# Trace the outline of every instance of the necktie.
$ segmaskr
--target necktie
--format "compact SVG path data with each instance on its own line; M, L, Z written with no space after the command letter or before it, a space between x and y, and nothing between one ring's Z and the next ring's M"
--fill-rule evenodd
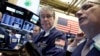
M91 44L95 42L92 40L88 40L83 48L81 55L81 56L85 56L89 53Z

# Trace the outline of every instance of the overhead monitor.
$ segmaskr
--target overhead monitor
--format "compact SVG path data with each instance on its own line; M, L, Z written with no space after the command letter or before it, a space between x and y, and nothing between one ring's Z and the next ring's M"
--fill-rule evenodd
M22 30L29 32L33 29L34 25L34 24L28 21L25 21L23 25Z
M15 5L8 2L5 2L3 7L2 5L3 10L2 8L1 10L2 12L2 16L1 23L2 25L10 27L16 29L20 29L21 30L23 26L23 24L25 20L28 21L29 21L33 14L32 12L28 10L21 7Z
M33 14L32 18L29 20L32 22L36 24L37 24L37 23L39 20L39 16L38 16L34 14Z
M6 6L4 12L2 14L1 24L5 26L7 26L15 29L19 29L20 30L22 26L23 22L23 18L24 12L16 9L12 7L8 6Z
M23 21L21 18L15 17L10 15L6 13L4 13L2 17L1 25L2 24L6 26L12 27L16 29L21 29Z

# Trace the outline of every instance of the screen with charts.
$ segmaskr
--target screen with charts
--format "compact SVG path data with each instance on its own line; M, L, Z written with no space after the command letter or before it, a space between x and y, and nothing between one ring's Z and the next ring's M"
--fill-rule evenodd
M8 13L4 13L2 17L1 24L7 26L17 29L21 29L23 23L23 19L9 15Z
M22 30L29 32L33 29L34 25L34 24L28 21L25 21L23 25Z
M31 18L33 14L32 12L28 10L21 7L15 5L8 2L5 2L1 8L4 8L2 9L1 10L2 14L1 25L5 26L3 27L8 26L7 28L11 28L12 30L12 28L22 30L24 23L24 22L27 23L24 21L30 21Z

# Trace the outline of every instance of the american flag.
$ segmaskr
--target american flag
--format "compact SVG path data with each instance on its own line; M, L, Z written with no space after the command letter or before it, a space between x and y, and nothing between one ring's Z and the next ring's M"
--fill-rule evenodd
M79 26L78 22L71 20L59 17L58 18L58 19L56 27L57 29L62 31L65 32L69 32L70 30L70 33L77 34L79 31Z

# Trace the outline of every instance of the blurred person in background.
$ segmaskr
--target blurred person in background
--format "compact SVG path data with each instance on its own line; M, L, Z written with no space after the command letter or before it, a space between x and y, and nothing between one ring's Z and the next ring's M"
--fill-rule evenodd
M35 27L33 28L32 37L33 41L39 33L40 33L41 29L39 26L35 25Z
M0 26L0 48L9 48L10 41L10 37L5 28L4 28ZM1 10L0 13L0 23L2 19L2 15L3 17Z
M9 44L10 49L13 49L17 46L18 42L18 38L16 37L17 31L15 30L11 30L10 35L10 46Z
M32 30L31 32L27 32L27 34L25 34L25 35L24 39L25 37L25 42L29 41L27 42L33 42L33 41L39 33L40 33L41 29L39 26L35 25Z

